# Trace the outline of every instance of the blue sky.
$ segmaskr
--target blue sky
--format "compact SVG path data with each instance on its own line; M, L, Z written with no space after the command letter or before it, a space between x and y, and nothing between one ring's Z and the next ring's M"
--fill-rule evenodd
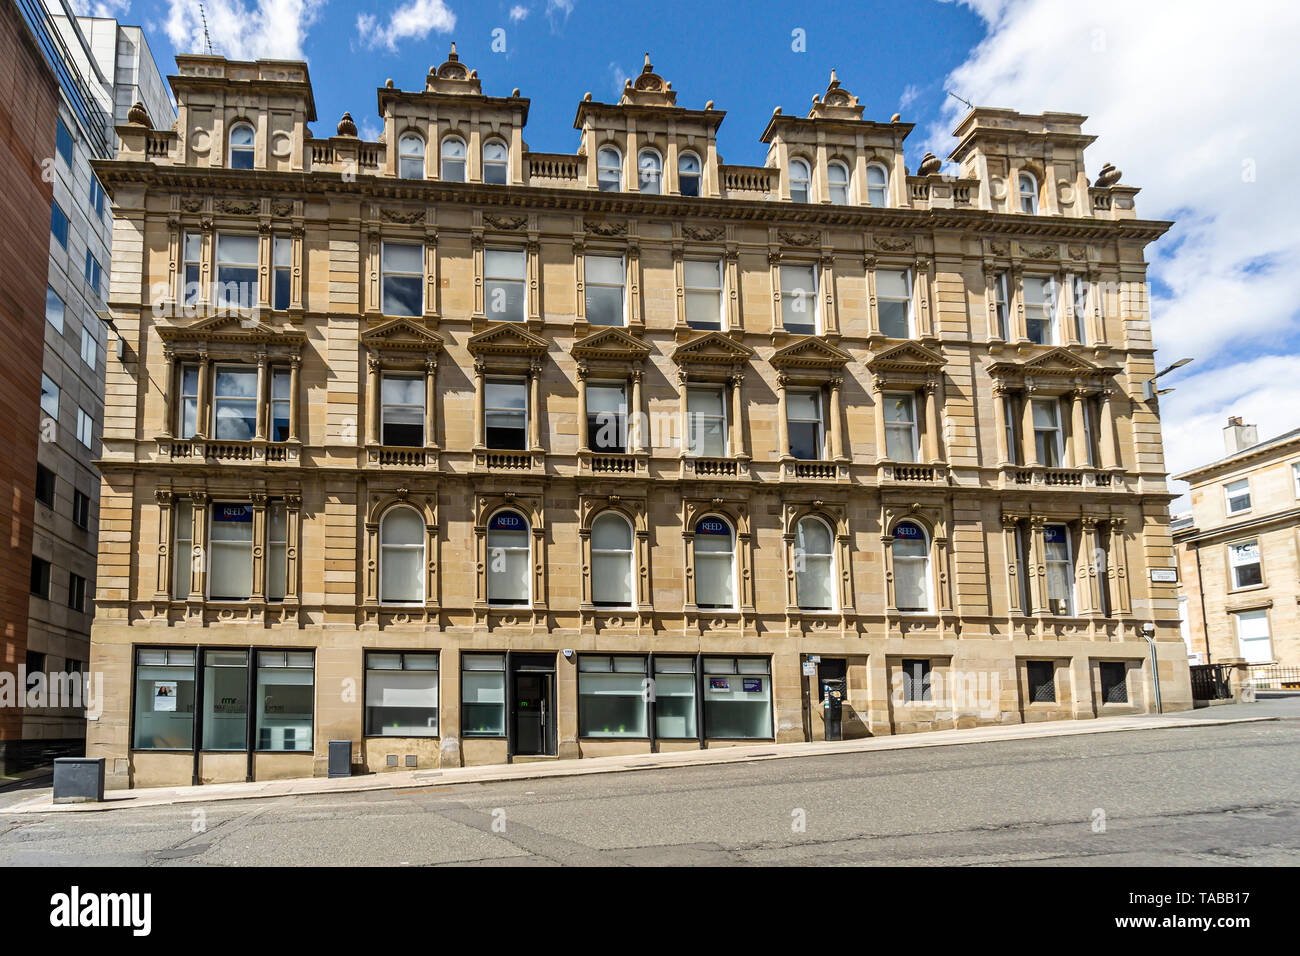
M464 63L479 70L486 92L505 96L516 86L533 101L526 139L533 150L572 152L577 146L572 120L584 92L609 103L650 52L656 71L674 84L681 104L700 109L709 98L727 114L718 143L727 163L758 164L765 155L758 138L774 106L803 115L835 67L843 85L861 98L868 118L886 120L896 111L917 127L908 141L907 162L914 170L926 148L945 158L952 145L951 130L965 107L944 93L949 89L980 105L1083 113L1091 117L1084 130L1100 137L1085 156L1091 177L1108 161L1123 170L1122 183L1139 186L1138 215L1177 220L1169 235L1149 248L1152 315L1158 366L1187 355L1196 361L1161 383L1178 389L1161 401L1167 468L1173 474L1218 456L1227 415L1241 415L1266 438L1300 426L1300 193L1294 174L1300 131L1283 105L1300 85L1300 60L1292 49L1300 30L1300 5L1292 0L1236 0L1228 17L1217 0L918 0L816 4L788 2L661 2L634 4L573 0L203 0L214 49L233 58L305 57L310 65L319 116L313 132L327 137L346 108L364 135L376 135L375 90L390 76L401 89L420 89L428 66L442 63L453 38ZM172 51L203 48L197 0L71 0L80 9L144 25L163 72L173 71Z

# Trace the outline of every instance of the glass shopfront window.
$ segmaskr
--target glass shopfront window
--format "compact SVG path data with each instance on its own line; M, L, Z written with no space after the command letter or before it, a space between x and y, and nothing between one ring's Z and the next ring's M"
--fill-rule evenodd
M313 747L314 683L314 653L310 651L262 651L257 654L257 685L256 738L258 750L311 752Z
M202 750L245 750L247 746L248 651L205 650L203 654L203 687Z
M463 654L462 659L462 737L505 737L505 659L503 654Z
M714 739L771 739L773 735L772 712L772 692L769 660L765 658L707 658L703 659L704 715L706 737Z
M656 724L656 736L660 738L696 738L698 734L696 718L696 689L695 660L690 657L656 657L654 663L654 681Z
M366 736L407 736L433 737L438 735L439 666L437 653L376 653L366 654Z
M584 737L607 738L647 738L647 712L645 691L646 659L640 656L602 656L580 655L578 663L579 687L579 736Z
M139 648L136 653L134 725L134 750L192 750L195 701L195 652L191 649Z

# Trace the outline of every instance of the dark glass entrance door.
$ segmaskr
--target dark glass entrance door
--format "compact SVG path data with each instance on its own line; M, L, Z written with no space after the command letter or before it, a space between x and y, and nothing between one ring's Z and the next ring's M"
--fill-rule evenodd
M513 753L520 755L551 755L555 754L554 673L526 664L513 673L511 728L514 742Z
M823 658L818 665L819 704L823 709L825 740L842 740L842 710L846 693L846 662L842 659L831 659Z

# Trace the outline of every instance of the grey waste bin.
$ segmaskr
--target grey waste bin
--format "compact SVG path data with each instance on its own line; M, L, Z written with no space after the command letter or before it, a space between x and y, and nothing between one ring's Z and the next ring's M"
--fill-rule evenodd
M54 762L53 795L53 802L57 804L65 803L100 802L104 800L105 782L105 758L56 758Z
M351 777L351 740L331 740L328 745L328 778Z

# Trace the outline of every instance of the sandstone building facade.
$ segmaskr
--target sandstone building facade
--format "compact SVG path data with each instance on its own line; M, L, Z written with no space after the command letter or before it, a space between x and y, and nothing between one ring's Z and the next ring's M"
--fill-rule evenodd
M1233 417L1224 430L1226 456L1175 477L1190 483L1191 513L1174 523L1174 540L1178 556L1181 585L1180 601L1189 651L1203 664L1240 658L1253 665L1277 664L1289 669L1279 676L1300 682L1300 428L1260 442L1257 428Z
M381 140L363 143L347 114L333 137L314 139L311 83L304 63L178 56L176 128L158 131L134 113L116 159L97 165L117 211L110 310L128 345L108 371L101 548L91 667L105 674L106 710L89 728L89 755L106 757L113 786L323 774L329 740L350 740L353 764L370 770L582 756L1137 712L1191 706L1174 586L1150 582L1149 568L1173 565L1157 410L1140 400L1142 379L1154 371L1143 252L1169 225L1135 218L1134 193L1111 168L1088 184L1081 116L975 109L959 125L953 178L930 156L912 176L902 161L908 123L871 121L835 77L806 117L773 112L765 166L725 166L715 150L721 110L685 108L648 63L615 104L580 103L576 154L536 154L524 144L527 98L489 95L455 52L414 91L378 89Z

